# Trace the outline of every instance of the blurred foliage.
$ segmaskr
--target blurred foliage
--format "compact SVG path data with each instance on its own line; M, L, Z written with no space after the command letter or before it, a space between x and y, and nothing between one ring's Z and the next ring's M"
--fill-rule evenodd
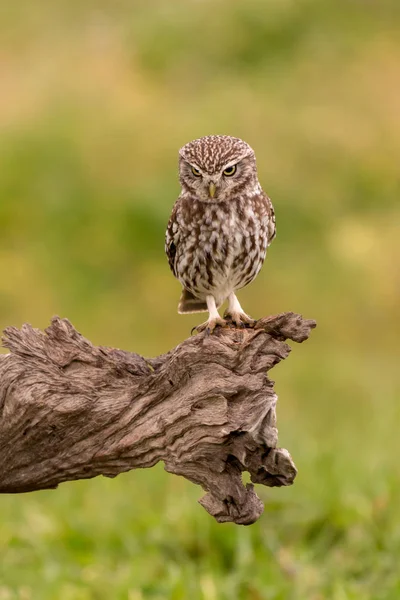
M3 41L0 57L0 327L27 321L44 328L53 314L65 315L92 341L155 356L185 338L199 318L176 315L179 285L170 274L163 250L165 224L179 190L176 171L178 148L190 139L213 132L241 136L256 149L261 183L274 201L279 231L259 279L239 295L245 310L256 317L289 309L319 321L311 340L274 371L279 396L280 443L291 450L300 472L292 489L261 490L267 508L260 522L249 528L216 525L196 503L200 491L183 480L164 474L162 467L124 475L112 481L102 479L63 485L56 491L0 499L0 600L194 599L265 600L384 600L400 598L400 555L399 406L398 350L400 182L400 4L395 0L265 0L89 1L42 0L33 4L22 1L0 6L0 31Z

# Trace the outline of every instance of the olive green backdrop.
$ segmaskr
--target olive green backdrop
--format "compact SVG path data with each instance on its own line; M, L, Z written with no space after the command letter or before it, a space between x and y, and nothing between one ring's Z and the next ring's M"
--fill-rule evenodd
M275 204L278 232L260 276L239 297L245 310L255 317L292 309L318 321L318 328L304 346L296 346L290 358L273 372L280 399L278 410L280 443L291 451L300 472L292 489L259 490L267 506L260 522L248 528L216 524L196 502L202 491L183 480L164 473L161 465L149 471L133 472L116 478L64 484L56 491L0 498L0 600L99 600L108 599L275 600L394 600L400 597L399 363L400 107L400 4L395 0L251 0L59 1L19 2L0 7L0 60L0 326L31 324L44 328L53 314L65 316L91 341L156 356L185 339L200 317L176 315L180 286L170 273L163 249L166 222L178 192L177 151L188 140L215 132L243 137L256 150L260 180Z

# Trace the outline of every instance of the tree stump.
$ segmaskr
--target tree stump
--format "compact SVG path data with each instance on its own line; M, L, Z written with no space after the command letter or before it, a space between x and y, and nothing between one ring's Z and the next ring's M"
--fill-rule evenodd
M185 477L207 491L200 503L219 522L231 521L240 524L251 524L259 518L264 506L255 492L253 484L242 485L242 471L249 471L252 483L270 486L292 485L297 472L289 452L277 446L276 409L277 397L267 373L276 364L287 357L290 351L285 339L301 342L307 339L315 323L291 312L258 320L252 329L219 328L211 335L199 334L186 340L168 353L152 359L117 349L94 346L73 328L68 320L55 317L44 332L25 325L20 329L9 327L4 332L3 343L10 353L0 356L0 493L18 493L53 488L66 481L90 478L100 475L111 477L135 468L149 468L163 460L166 471Z

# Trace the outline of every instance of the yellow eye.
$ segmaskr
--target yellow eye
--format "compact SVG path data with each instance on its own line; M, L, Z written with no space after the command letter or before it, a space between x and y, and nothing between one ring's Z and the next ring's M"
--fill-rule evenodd
M199 177L201 177L201 172L193 166L192 165L191 170L194 176Z
M236 171L236 165L232 165L224 170L223 173L224 175L229 177L234 175Z

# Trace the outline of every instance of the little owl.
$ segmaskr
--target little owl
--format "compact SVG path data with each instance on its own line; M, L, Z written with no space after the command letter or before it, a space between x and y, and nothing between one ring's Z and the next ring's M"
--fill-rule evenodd
M166 252L172 272L182 285L183 289L178 308L179 313L209 312L209 320L195 328L200 331L212 332L217 325L224 326L228 322L220 317L217 309L228 299L228 308L224 316L228 318L237 326L249 326L255 323L243 310L234 292L250 283L258 274L265 258L267 247L275 237L275 219L272 203L261 187L257 175L255 154L251 147L240 139L228 136L210 135L188 143L179 150L179 175L181 186L181 193L173 208L166 232Z

